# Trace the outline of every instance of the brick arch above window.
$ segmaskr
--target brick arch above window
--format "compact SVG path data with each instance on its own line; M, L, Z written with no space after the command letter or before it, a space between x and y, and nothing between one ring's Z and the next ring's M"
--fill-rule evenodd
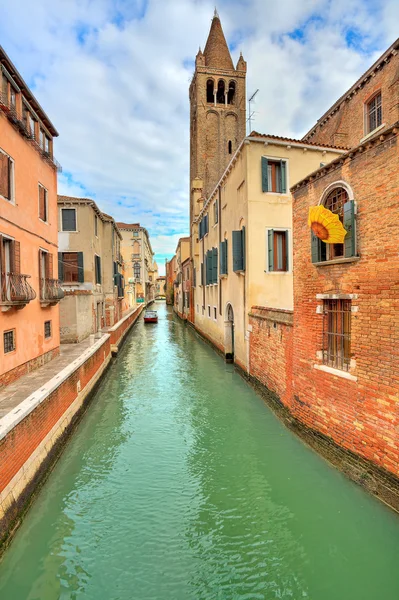
M318 203L324 205L327 198L333 190L338 188L342 188L346 191L347 195L347 200L354 200L354 194L352 189L350 185L346 181L342 180L337 180L326 187L323 192Z

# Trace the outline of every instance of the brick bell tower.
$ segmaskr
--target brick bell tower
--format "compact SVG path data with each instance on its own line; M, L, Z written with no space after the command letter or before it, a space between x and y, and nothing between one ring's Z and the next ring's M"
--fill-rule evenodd
M190 108L190 224L196 212L194 199L193 184L195 178L202 180L202 195L205 199L212 191L240 143L245 136L246 124L246 63L241 54L235 69L229 51L216 8L204 52L200 48L196 57L195 70L189 90Z

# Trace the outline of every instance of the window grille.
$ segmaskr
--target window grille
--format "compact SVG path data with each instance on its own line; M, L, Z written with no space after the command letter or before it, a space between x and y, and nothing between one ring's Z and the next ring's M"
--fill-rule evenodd
M382 100L381 93L379 93L368 103L368 132L371 132L382 124Z
M44 324L44 337L46 338L50 338L51 336L51 321L45 321Z
M351 325L351 300L329 299L323 301L323 364L340 370L349 371L350 365Z
M341 222L343 223L344 217L344 205L349 199L347 191L341 187L337 187L330 192L327 197L324 203L324 206L333 213L338 215ZM331 260L335 258L344 257L344 244L330 244L327 249L328 253L327 260Z
M8 353L12 352L16 349L15 346L15 330L13 329L14 330L5 331L3 336L4 346L4 353Z

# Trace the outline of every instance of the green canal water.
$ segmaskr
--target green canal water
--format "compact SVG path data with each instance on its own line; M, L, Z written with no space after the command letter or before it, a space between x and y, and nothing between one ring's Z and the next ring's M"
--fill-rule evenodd
M336 600L399 600L399 517L333 469L283 427L252 389L212 350L162 304L158 304L159 324L154 326L138 323L103 381L95 398L0 564L0 600L215 600L289 599Z

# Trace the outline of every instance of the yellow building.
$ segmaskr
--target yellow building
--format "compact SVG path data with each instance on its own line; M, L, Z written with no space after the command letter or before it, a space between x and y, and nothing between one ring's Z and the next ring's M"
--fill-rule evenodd
M154 282L157 275L158 267L154 268L153 253L148 232L146 228L142 227L139 223L128 224L119 221L117 224L122 236L121 247L121 251L124 263L125 277L127 293L129 298L129 305L133 306L137 303L148 303L153 299L152 295L155 288Z
M213 191L205 201L202 197L201 180L195 179L192 183L195 211L192 227L192 238L194 277L194 311L196 328L229 358L234 360L243 370L248 370L249 337L250 331L248 314L253 306L262 306L284 311L293 311L292 240L292 200L289 188L311 172L340 155L343 150L281 137L264 135L254 132L243 140Z
M190 258L190 237L183 237L185 238L180 238L176 250L176 276L174 294L174 309L180 317L183 317L185 310L184 310L188 300L187 296L184 292L183 285L183 263Z

